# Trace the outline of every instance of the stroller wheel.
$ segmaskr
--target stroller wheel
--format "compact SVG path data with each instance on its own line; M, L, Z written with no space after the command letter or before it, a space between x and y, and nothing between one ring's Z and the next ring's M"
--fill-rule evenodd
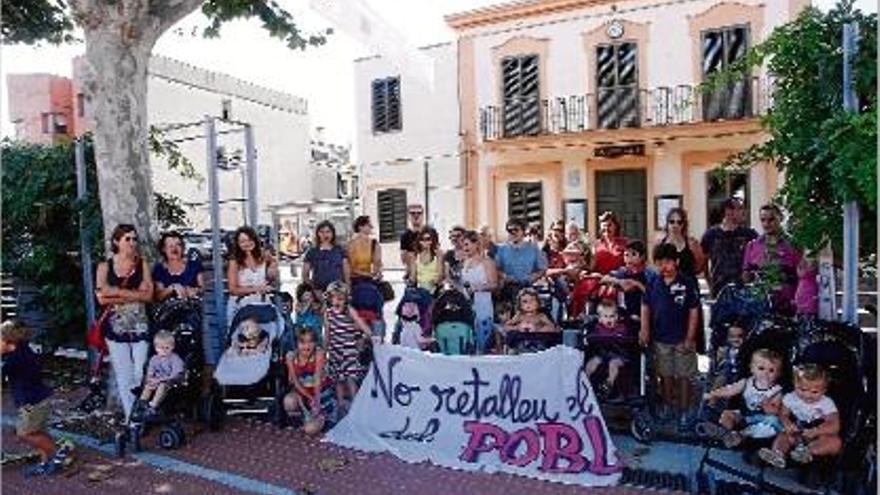
M653 423L652 419L646 414L637 414L633 419L630 425L631 433L636 440L641 443L650 443L653 439L654 436Z
M181 439L178 430L173 427L166 427L159 432L158 441L160 447L167 450L174 449L180 445Z
M121 458L125 456L127 440L127 435L123 432L117 432L114 437L114 453L117 458Z

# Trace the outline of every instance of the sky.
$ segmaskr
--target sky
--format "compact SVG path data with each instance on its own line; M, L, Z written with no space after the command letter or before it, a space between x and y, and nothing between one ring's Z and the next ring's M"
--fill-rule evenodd
M278 40L270 38L255 21L235 21L223 26L220 38L207 40L191 34L194 28L205 26L204 16L197 12L183 20L163 36L156 45L154 52L214 71L225 73L256 84L308 99L311 125L324 127L326 140L339 144L353 144L355 139L354 96L354 58L371 54L368 49L338 30L320 47L310 47L303 51L291 51ZM454 36L443 20L444 15L498 3L506 0L363 0L380 16L397 29L410 45L419 46L453 40ZM7 104L6 75L10 73L49 73L70 77L72 70L71 59L85 51L82 44L57 47L48 45L38 47L2 46L0 70L3 85L0 94L0 135L9 136L14 135L14 128L8 118ZM326 29L332 25L311 10L307 0L281 0L281 4L287 8L306 32ZM863 10L877 12L876 0L857 0L856 5ZM836 0L813 0L813 4L827 10Z

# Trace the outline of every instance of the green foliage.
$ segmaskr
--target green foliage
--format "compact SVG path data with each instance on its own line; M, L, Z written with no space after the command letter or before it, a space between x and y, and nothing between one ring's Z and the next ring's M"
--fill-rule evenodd
M730 158L724 165L726 169L742 170L761 162L772 162L786 174L778 194L779 201L790 213L789 226L795 245L816 250L828 239L838 254L842 250L842 205L854 200L860 205L862 222L862 250L876 253L877 189L876 173L877 161L877 18L851 9L852 1L842 1L828 14L809 7L795 21L775 29L767 40L753 47L744 59L708 82L708 89L737 78L764 64L774 83L773 108L761 121L769 136L768 140ZM843 110L843 52L841 44L843 24L856 20L860 33L859 50L853 64L859 107L857 113Z
M104 257L103 223L97 191L97 181L92 140L87 138L85 142L87 197L82 201L77 199L76 188L75 144L70 142L49 146L23 143L4 140L0 145L2 156L2 206L4 217L2 227L3 250L2 263L3 270L12 273L16 278L34 283L39 291L39 303L53 325L49 340L58 343L84 334L85 308L82 280L82 260L80 254L79 213L83 214L85 234L91 245L91 256L94 263ZM155 198L160 228L165 230L187 224L186 211L180 199L173 196L156 193ZM178 155L176 171L189 170L185 176L192 179L192 164ZM156 153L167 158L169 153L160 135L156 135L158 146Z
M72 34L73 23L68 11L66 3L62 0L4 0L1 7L0 38L4 44L33 44L44 41L54 44L59 44L74 41Z

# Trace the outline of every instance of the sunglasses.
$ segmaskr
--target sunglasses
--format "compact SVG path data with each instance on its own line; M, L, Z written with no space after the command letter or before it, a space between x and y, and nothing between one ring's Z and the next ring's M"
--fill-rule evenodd
M433 240L433 239L429 237L425 237L420 239L421 242L432 242Z
M774 223L776 220L776 218L772 217L761 217L760 220L761 223Z
M410 211L409 214L411 216L420 216L424 213L420 211Z
M138 240L138 236L124 236L123 238L122 236L122 240L132 242L137 242Z
M507 231L509 234L513 234L522 232L522 229L516 228L508 228Z
M671 219L667 222L671 225L683 225L684 222L681 220Z

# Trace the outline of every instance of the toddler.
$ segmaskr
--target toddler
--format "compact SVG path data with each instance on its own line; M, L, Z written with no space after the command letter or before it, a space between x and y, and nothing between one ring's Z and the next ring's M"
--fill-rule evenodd
M732 448L741 444L743 435L758 438L765 438L773 436L782 430L782 425L777 416L779 410L782 388L778 383L782 367L782 357L775 352L767 349L758 349L752 354L750 366L751 376L705 393L704 398L711 403L718 399L724 399L741 395L744 403L740 410L727 409L722 412L719 422L721 429L709 428L714 437L720 436L726 447ZM740 432L735 430L742 425L747 427Z
M617 305L611 300L606 299L600 302L597 308L598 319L593 336L601 337L601 342L597 342L593 348L598 349L591 358L587 361L585 369L589 378L602 364L607 365L608 369L606 381L597 387L597 394L601 397L608 397L613 390L621 368L628 362L627 353L623 346L623 340L632 337L626 324L619 319Z
M356 395L360 383L366 373L366 369L359 358L362 349L369 344L372 334L370 328L349 304L349 290L346 284L338 281L330 284L325 293L329 304L325 311L325 319L326 323L324 339L328 348L330 373L336 384L337 401L341 414L347 410L348 401Z
M303 429L308 434L316 434L321 432L324 426L326 417L332 409L333 401L332 381L325 371L326 356L323 350L316 343L315 335L310 328L300 327L297 332L298 345L296 351L288 352L285 359L288 379L292 389L284 398L283 403L284 408L288 415L303 415Z
M506 331L517 331L526 333L535 332L552 332L557 330L556 326L545 313L541 311L541 306L538 294L534 289L526 288L520 291L517 297L517 312L505 325Z
M297 286L296 293L297 302L296 307L296 325L301 328L303 327L308 328L313 331L318 345L321 345L323 329L323 321L322 316L323 310L321 297L310 283L304 282Z
M158 331L153 340L155 355L149 360L143 388L140 398L141 403L147 403L147 417L155 416L159 406L169 390L176 383L182 380L185 367L183 360L174 352L175 342L173 334L167 331Z
M811 462L814 456L836 455L842 448L842 442L839 435L840 423L838 411L832 399L827 396L828 377L824 369L816 364L803 364L795 368L795 390L783 396L781 409L779 416L784 429L776 437L771 448L764 448L759 451L760 459L782 470L786 467L786 456L790 453L793 461L804 464Z
M25 477L56 474L62 470L70 453L70 446L56 448L56 443L46 430L51 409L49 401L52 392L42 381L40 376L41 368L36 355L28 346L32 335L31 329L16 321L5 321L0 328L0 353L2 357L2 374L8 379L17 411L16 433L19 438L38 451L40 456L40 463L25 468Z
M738 321L731 324L727 330L726 345L719 347L716 353L716 360L717 374L713 383L714 387L717 388L733 383L738 375L738 355L744 341L745 334L744 325Z
M421 323L421 312L417 303L412 301L408 301L403 304L400 309L401 328L400 337L400 345L406 347L421 349L427 348L435 339L423 335L423 329Z
M269 342L269 335L267 331L261 328L255 319L247 319L242 322L236 341L236 348L238 355L243 356L247 355L262 354L267 350Z

